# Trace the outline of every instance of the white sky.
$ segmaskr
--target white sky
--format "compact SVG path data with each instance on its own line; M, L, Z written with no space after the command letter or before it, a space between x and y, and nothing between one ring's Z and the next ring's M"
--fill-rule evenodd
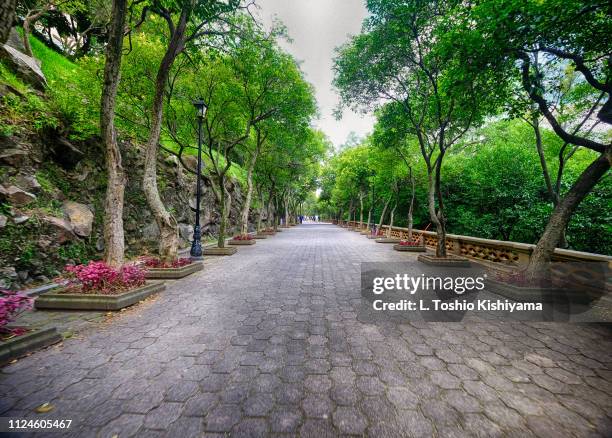
M258 14L266 25L270 25L274 17L284 23L292 40L290 44L282 43L283 48L293 55L299 61L308 81L314 85L320 116L315 125L323 131L337 147L345 142L351 130L360 136L364 136L372 130L374 119L370 115L364 116L346 110L341 120L337 121L332 113L340 99L332 87L333 74L332 67L335 48L347 41L347 36L358 34L361 28L361 24L367 13L363 0L256 0L259 7Z

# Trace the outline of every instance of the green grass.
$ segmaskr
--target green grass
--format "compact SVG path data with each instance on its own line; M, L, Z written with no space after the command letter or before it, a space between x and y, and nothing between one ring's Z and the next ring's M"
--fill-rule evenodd
M30 37L30 42L34 56L41 61L41 68L46 77L49 84L52 88L59 81L69 81L74 76L82 74L81 69L79 66L63 56L49 48L35 37Z

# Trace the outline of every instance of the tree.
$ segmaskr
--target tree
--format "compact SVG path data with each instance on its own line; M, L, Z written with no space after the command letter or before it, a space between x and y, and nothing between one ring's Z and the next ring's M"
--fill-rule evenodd
M490 86L486 80L467 76L457 77L449 74L448 65L452 58L437 49L436 43L450 26L446 19L455 2L429 2L417 0L402 2L389 2L381 0L368 1L368 8L372 15L364 24L364 30L339 50L335 63L336 76L334 83L339 90L344 103L358 109L366 110L380 107L382 102L389 102L395 111L401 112L411 134L417 138L423 159L426 165L429 182L428 208L431 220L436 226L438 240L436 250L436 257L446 257L446 220L440 183L443 159L450 148L460 140L472 126L481 122L489 106L494 105L493 101L484 99Z
M17 0L5 0L0 5L0 44L4 44L8 39L10 31L12 28L15 17L15 12L16 8Z
M124 258L124 240L123 217L125 178L120 151L117 142L117 134L114 122L117 91L120 75L124 31L127 6L127 0L114 0L108 43L106 49L106 58L104 70L104 80L101 100L100 123L101 136L106 150L107 184L105 201L104 220L105 261L112 266L119 266L123 264Z
M609 60L612 55L612 17L610 4L590 0L500 1L486 0L467 7L463 5L457 8L452 30L446 35L446 51L457 60L453 65L454 74L473 77L494 76L498 92L503 93L517 81L559 138L569 145L589 149L600 154L582 173L555 207L530 259L526 275L534 280L546 273L546 269L570 219L580 203L609 170L612 159L612 143L598 138L595 132L568 130L563 125L558 114L551 110L550 99L552 90L561 88L559 81L543 72L535 58L536 53L547 62L568 65L581 75L580 83L592 88L592 95L601 95L602 104L596 116L604 124L612 124L612 71Z
M175 218L165 207L160 197L157 185L157 156L163 120L164 100L171 68L179 55L185 51L187 45L196 43L201 39L209 36L227 34L232 28L229 23L230 16L242 6L240 0L198 2L194 0L176 0L170 1L154 0L143 8L143 17L150 12L162 18L167 25L168 37L167 46L156 75L153 102L150 114L151 123L145 151L145 159L143 181L143 188L149 206L155 218L160 233L159 256L164 261L176 259L178 247L178 226Z

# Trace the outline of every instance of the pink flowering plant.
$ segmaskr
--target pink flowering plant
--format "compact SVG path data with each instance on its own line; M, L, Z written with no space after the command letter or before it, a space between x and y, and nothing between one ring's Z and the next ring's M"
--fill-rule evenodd
M158 258L154 257L143 257L141 260L146 268L164 269L171 268L179 268L191 264L192 260L189 258L178 258L171 262L166 262L162 261Z
M92 293L113 295L144 285L145 281L145 271L139 267L134 265L126 265L118 269L112 267L101 261L91 261L87 264L70 266L65 267L64 273L63 277L68 280L68 285L65 290L66 293Z
M252 236L248 234L243 234L241 235L237 235L233 237L233 240L253 240L253 236Z
M414 247L423 246L419 241L407 240L403 240L399 242L400 247L401 246L409 246Z
M32 304L32 299L18 292L0 289L0 338L4 338L14 336L18 336L24 334L27 330L20 327L9 327L8 324L14 320L21 312L30 308Z

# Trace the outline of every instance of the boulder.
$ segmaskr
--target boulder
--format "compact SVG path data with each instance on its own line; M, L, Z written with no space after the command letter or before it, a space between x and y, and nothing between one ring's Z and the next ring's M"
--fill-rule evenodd
M13 222L17 225L23 224L23 223L27 222L30 218L30 216L23 214L18 214L14 216L13 217Z
M85 154L66 139L61 137L58 137L51 142L50 147L52 154L52 159L66 169L70 170L74 169L79 162L84 158Z
M7 224L7 220L8 220L6 216L0 214L0 229L4 228Z
M11 166L16 167L21 167L28 159L28 153L23 150L15 148L9 148L0 152L0 161L1 161Z
M193 233L194 229L192 225L184 224L182 223L178 225L180 237L189 242L191 241L193 237Z
M20 187L29 192L36 193L40 191L41 187L35 175L22 174L18 174L15 178L15 183Z
M141 230L142 235L143 239L148 240L156 240L160 237L159 229L156 222L154 220L150 223Z
M64 201L63 206L64 213L70 224L74 233L79 236L83 237L87 237L91 234L94 216L90 208L83 204L72 201Z
M21 36L14 27L10 31L8 39L6 42L6 44L19 51L23 53L25 53L25 47L23 43L23 40Z
M54 239L56 242L61 244L69 241L77 239L77 235L73 232L71 224L67 220L51 216L42 216L41 221L50 229L54 236Z
M18 275L14 267L6 267L4 268L0 268L0 289L8 289L12 284L12 283L18 279Z
M21 206L26 205L36 200L36 196L35 195L15 186L10 186L7 188L0 186L0 195L7 200L12 204L16 206Z
M39 65L35 59L22 53L9 45L5 44L0 44L0 59L2 59L10 66L17 76L34 87L40 90L44 90L47 86L46 78L43 73Z

